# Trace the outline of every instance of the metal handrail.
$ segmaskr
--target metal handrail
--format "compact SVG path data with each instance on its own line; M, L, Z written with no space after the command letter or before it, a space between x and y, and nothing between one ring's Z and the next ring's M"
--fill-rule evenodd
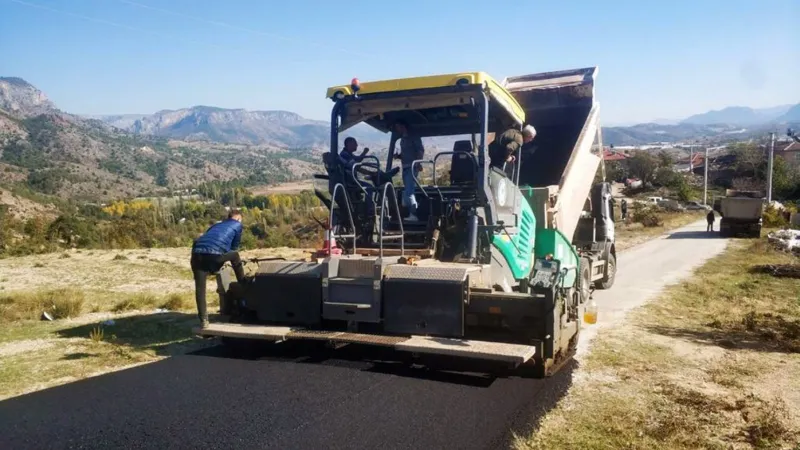
M384 208L386 200L387 191L390 187L393 194L391 197L391 202L394 206L394 210L399 220L398 221L400 229L401 252L401 256L404 256L404 231L398 203L395 190L391 182L388 182L383 185L381 199L381 210L379 222L379 228L380 232L379 239L379 257L383 259L383 246L384 236L383 219L385 215L384 212Z
M329 216L329 226L333 227L333 219L334 209L339 209L338 203L336 201L336 195L340 188L345 200L345 204L350 225L350 226L353 231L352 235L346 235L342 234L338 235L334 235L334 237L341 238L353 238L353 253L356 254L356 241L357 231L355 227L353 217L352 218L351 206L345 186L341 183L337 183L334 187L331 199L331 208ZM332 243L330 239L328 241L328 254L330 255L332 251Z
M417 164L428 163L432 164L434 168L433 181L434 179L434 186L436 185L435 178L435 162L432 160L425 160L419 159L421 160L414 160L411 165L412 177L414 181L416 187L418 187L426 198L429 198L429 195L425 191L417 178L414 170Z

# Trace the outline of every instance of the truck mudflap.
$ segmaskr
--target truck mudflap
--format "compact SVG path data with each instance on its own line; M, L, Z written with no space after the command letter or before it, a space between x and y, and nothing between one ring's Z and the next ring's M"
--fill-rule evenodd
M408 336L394 336L334 331L322 331L282 326L213 323L204 328L194 328L194 333L203 336L262 340L278 342L289 340L315 340L346 344L359 344L388 347L399 351L423 354L430 354L501 362L516 365L523 364L534 358L536 351L536 346L485 341L412 335Z

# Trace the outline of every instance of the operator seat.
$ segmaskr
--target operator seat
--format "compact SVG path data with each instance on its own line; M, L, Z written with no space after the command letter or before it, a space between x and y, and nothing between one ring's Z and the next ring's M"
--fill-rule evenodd
M461 140L454 143L451 167L451 185L461 185L473 183L476 175L473 160L468 154L473 153L473 147L471 141L467 140Z
M357 228L360 229L364 228L358 217L367 213L368 207L367 203L368 199L364 197L363 192L359 184L353 178L352 174L347 172L346 168L339 159L337 155L327 152L322 155L323 164L328 175L329 193L332 197L335 185L340 183L343 185L352 207L351 212ZM346 208L342 196L337 196L337 198L321 199L329 209L333 207L331 202L335 202L340 209ZM333 218L336 223L331 225L343 225L344 216L337 216ZM369 196L373 189L370 189L367 191Z

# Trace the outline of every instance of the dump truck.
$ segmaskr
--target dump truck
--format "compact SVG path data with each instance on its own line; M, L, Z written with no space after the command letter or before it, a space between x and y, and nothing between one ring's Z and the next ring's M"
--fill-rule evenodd
M313 340L340 345L359 344L388 347L418 357L492 361L511 368L527 367L540 377L552 374L570 357L578 341L584 311L594 289L610 289L614 283L616 271L615 235L610 183L594 181L602 162L602 141L594 86L597 67L506 78L501 82L482 72L452 74L339 85L326 90L332 102L329 151L323 157L326 173L314 176L323 186L314 191L329 210L326 247L308 261L257 260L257 269L243 284L233 280L230 269L218 273L221 315L205 327L194 329L199 335L220 337L232 346L245 340ZM414 176L414 193L419 204L414 222L408 219L400 187L384 176L391 173L401 138L393 126L402 120L415 136L453 138L453 150L439 151L413 163L415 167L431 167L432 181ZM342 165L338 158L341 137L354 126L364 123L389 135L389 149L385 163L373 156L351 165ZM530 123L538 130L535 139L517 152L513 170L491 165L488 150L491 136Z
M757 191L746 191L727 189L726 196L715 201L714 208L721 216L720 225L720 236L725 237L744 236L757 238L761 237L762 217L765 200L764 192Z

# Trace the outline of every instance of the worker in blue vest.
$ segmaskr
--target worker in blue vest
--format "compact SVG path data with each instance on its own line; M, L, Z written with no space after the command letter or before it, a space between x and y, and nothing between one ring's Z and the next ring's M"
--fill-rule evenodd
M208 275L219 271L225 262L230 262L233 268L238 282L243 283L245 278L242 261L237 250L241 241L242 229L242 215L239 210L231 209L226 220L214 224L200 237L195 240L192 248L191 267L195 281L196 299L198 314L202 327L206 327L209 323L208 318L206 298L206 284ZM223 309L222 314L227 312Z

